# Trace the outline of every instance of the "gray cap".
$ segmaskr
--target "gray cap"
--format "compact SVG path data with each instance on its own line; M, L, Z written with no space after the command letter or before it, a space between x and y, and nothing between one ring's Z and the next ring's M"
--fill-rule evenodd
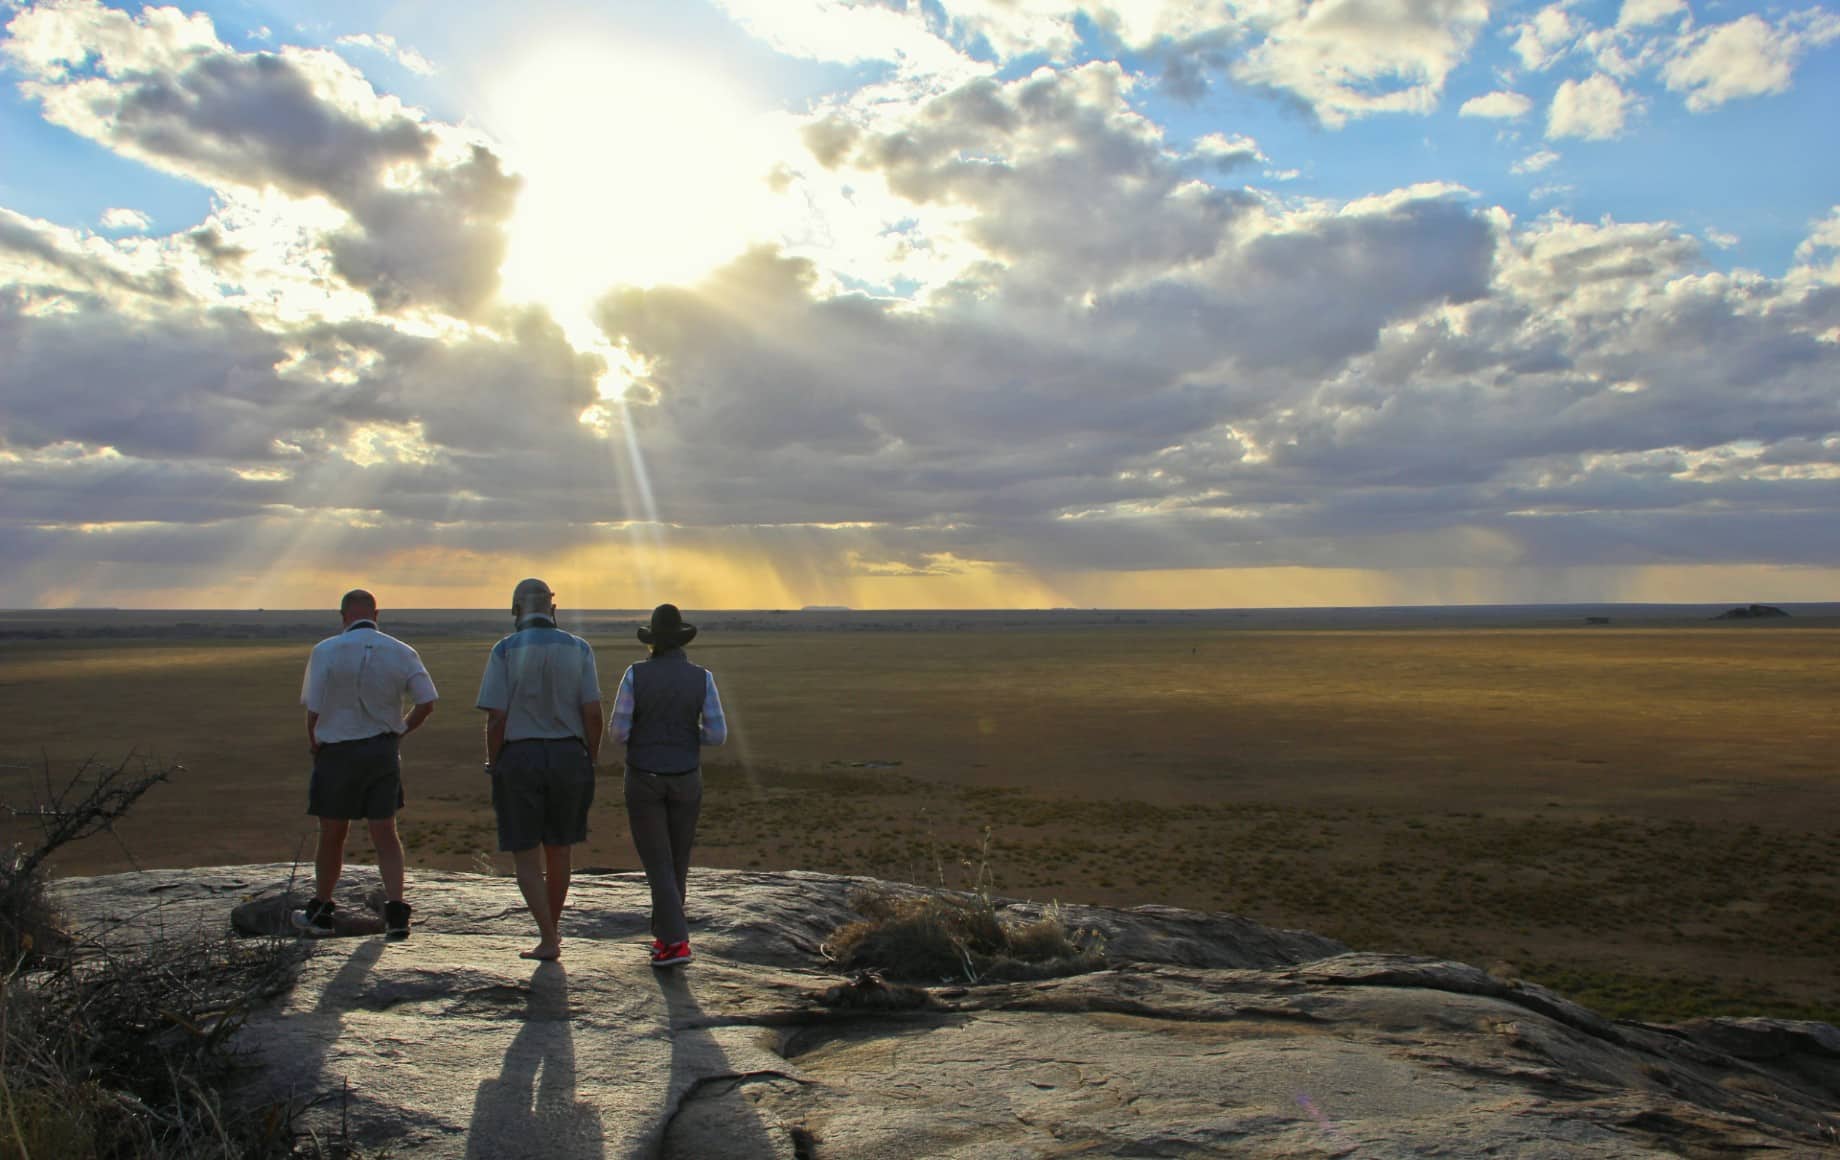
M513 611L519 616L534 613L547 613L555 595L545 581L535 578L528 578L519 582L514 590L513 601Z

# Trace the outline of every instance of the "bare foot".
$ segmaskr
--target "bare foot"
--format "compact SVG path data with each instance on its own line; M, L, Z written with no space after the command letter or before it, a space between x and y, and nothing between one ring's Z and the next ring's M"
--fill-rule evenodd
M559 942L554 943L540 942L535 948L520 953L519 957L523 959L548 962L558 960L560 956L560 947Z

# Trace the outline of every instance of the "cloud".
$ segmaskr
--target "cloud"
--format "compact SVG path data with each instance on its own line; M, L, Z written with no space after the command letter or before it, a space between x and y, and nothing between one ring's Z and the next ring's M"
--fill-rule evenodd
M1157 128L1130 107L1131 79L1115 64L1095 64L1062 70L1043 69L1009 84L977 80L922 105L912 120L886 133L837 117L816 121L805 138L820 164L877 174L895 195L918 206L949 206L965 212L964 234L988 257L1025 267L1067 287L1096 288L1174 263L1201 261L1217 248L1225 227L1250 200L1192 180Z
M1553 65L1574 43L1580 31L1564 3L1552 3L1542 8L1532 18L1514 26L1513 50L1527 69L1542 72Z
M717 0L721 8L746 29L781 52L800 57L839 62L892 62L899 74L930 84L952 85L992 71L947 41L929 22L922 4L857 2L849 0Z
M146 232L151 226L151 219L143 212L127 208L116 207L105 210L98 221L104 229L138 232Z
M518 186L490 149L374 91L361 74L331 52L286 48L277 53L237 53L217 39L208 16L182 17L173 9L148 9L135 18L87 0L71 0L56 7L27 9L10 23L3 51L29 75L20 90L41 104L46 119L155 167L220 189L273 190L295 199L323 198L348 214L348 224L334 228L334 268L387 310L423 304L462 315L476 315L492 301L505 243L504 229Z
M1691 15L1686 0L1624 0L1616 23L1618 28L1625 29L1652 26L1668 20Z
M1796 267L1789 278L1792 284L1808 288L1815 294L1824 294L1840 298L1830 293L1830 288L1840 287L1840 204L1829 211L1828 217L1812 224L1809 234L1798 246L1795 252ZM1835 309L1832 328L1825 332L1830 341L1840 341L1840 309ZM1824 256L1827 264L1823 266L1816 265Z
M69 3L15 15L4 50L46 113L116 151L211 186L210 216L166 236L95 234L0 210L0 587L10 602L47 598L76 576L119 576L181 595L205 575L237 577L237 602L266 602L359 567L442 585L497 583L526 559L554 560L586 592L597 577L630 576L635 591L738 568L733 590L848 603L872 585L958 583L953 592L1083 593L1081 577L1172 568L1499 569L1532 576L1581 565L1840 565L1830 528L1840 477L1840 210L1817 221L1781 276L1710 269L1703 242L1672 223L1514 216L1440 182L1332 200L1259 187L1269 163L1259 142L1231 131L1175 138L1146 112L1153 79L1107 63L998 71L1034 35L1059 52L1060 9L993 3L976 5L828 4L751 9L764 35L827 43L813 13L871 26L912 54L894 79L821 103L775 171L777 197L808 212L804 233L750 250L694 283L613 290L595 309L607 345L585 354L542 309L508 309L494 294L504 224L520 188L492 145L377 92L354 65L327 52L234 53L203 17ZM1469 5L1408 5L1390 30L1370 6L1093 5L1086 32L1167 56L1264 50L1265 86L1332 119L1434 105L1475 24ZM1637 107L1634 86L1602 74L1561 84L1549 136L1613 137ZM1645 29L1670 27L1648 4L1621 31L1589 28L1574 11L1548 49L1599 64L1608 34L1628 61L1661 61ZM1340 68L1311 78L1298 62L1345 47ZM1558 154L1537 150L1515 172L1546 172Z
M336 43L378 52L388 57L410 72L420 76L431 76L436 72L435 66L417 51L402 46L392 37L386 34L354 34L340 37Z
M1517 174L1528 174L1541 172L1561 160L1561 154L1551 150L1539 150L1524 157L1510 166L1510 172Z
M1640 106L1638 99L1626 92L1611 78L1603 74L1595 74L1582 81L1566 79L1555 93L1549 111L1546 135L1549 139L1576 138L1587 140L1607 140L1620 136L1632 111Z
M157 245L120 246L0 208L0 289L9 285L32 286L48 283L71 284L97 294L113 290L144 295L163 302L185 294L181 278L164 261Z
M1194 156L1207 162L1223 172L1248 164L1269 162L1269 158L1261 151L1253 138L1243 135L1229 135L1222 133L1211 133L1197 139L1192 151Z
M1294 376L1322 373L1373 347L1387 321L1484 292L1493 241L1490 227L1448 192L1433 190L1292 214L1270 232L1256 231L1187 274L1083 302L1077 297L1039 298L1037 271L1023 266L996 277L985 294L918 313L857 295L822 296L810 265L761 250L698 287L622 291L603 303L601 325L648 366L634 418L653 451L654 483L678 519L776 524L813 518L907 527L947 521L962 527L961 554L986 558L1011 522L1053 521L1065 509L1139 500L1163 486L1118 469L1276 400ZM695 468L719 449L726 467L720 486Z
M1732 100L1784 92L1790 87L1797 60L1809 50L1840 39L1840 15L1812 8L1773 24L1752 13L1727 24L1699 28L1683 38L1674 56L1666 64L1661 73L1669 91L1684 93L1688 110L1704 113Z
M1524 95L1508 91L1497 91L1466 100L1459 109L1460 116L1498 119L1516 119L1526 114L1532 108L1532 101Z
M1349 0L1334 0L1307 7L1262 29L1265 35L1230 67L1234 77L1244 83L1264 86L1298 97L1328 128L1342 127L1349 119L1387 112L1427 113L1437 106L1448 74L1463 60L1489 15L1485 0L1423 0L1407 5L1374 6Z

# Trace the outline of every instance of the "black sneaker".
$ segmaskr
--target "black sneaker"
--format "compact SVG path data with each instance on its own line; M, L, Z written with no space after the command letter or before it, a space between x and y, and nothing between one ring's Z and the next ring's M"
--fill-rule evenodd
M290 913L291 924L297 929L313 937L325 937L333 934L333 915L336 908L336 902L328 900L323 901L315 898L308 901L304 909L294 910Z
M409 934L410 920L412 909L408 904L398 901L387 901L384 906L385 933L387 937L398 940L407 938Z

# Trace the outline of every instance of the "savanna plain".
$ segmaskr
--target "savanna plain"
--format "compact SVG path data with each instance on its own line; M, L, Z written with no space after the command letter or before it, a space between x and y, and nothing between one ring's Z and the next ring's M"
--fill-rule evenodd
M1452 957L1554 987L1608 1014L1659 1020L1726 1012L1840 1019L1840 620L1829 607L1776 622L1710 622L1699 609L1589 625L1566 609L1435 615L1199 613L705 613L691 656L715 671L732 724L730 745L709 754L698 865L859 874L1048 901L1168 905L1238 913L1272 926L1312 929L1362 948ZM298 691L307 648L338 625L324 612L155 613L0 613L0 803L23 809L89 759L183 764L114 832L65 849L57 874L311 859L313 823L304 813L308 763ZM401 821L412 867L499 871L475 694L489 644L510 627L501 613L384 610L382 625L417 646L442 694L437 714L403 746L407 804ZM580 868L637 869L620 804L619 752L610 745ZM608 701L624 666L644 655L632 634L638 614L564 612L563 621L594 644ZM0 841L28 836L32 819L0 812ZM368 838L355 826L349 858L369 862Z

